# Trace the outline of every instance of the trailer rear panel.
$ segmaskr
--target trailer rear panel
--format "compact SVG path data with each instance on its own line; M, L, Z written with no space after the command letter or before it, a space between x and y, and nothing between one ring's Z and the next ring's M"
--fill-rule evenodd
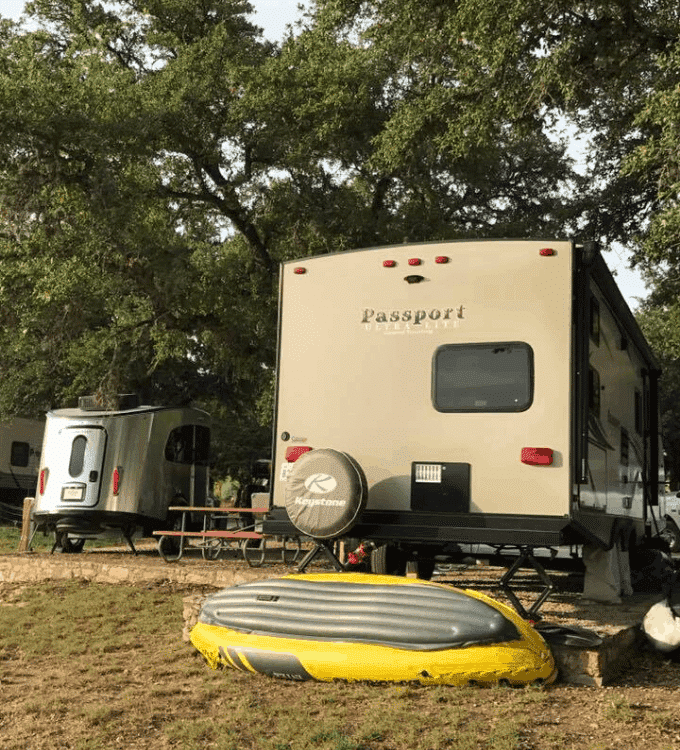
M364 496L355 499L357 512L351 536L405 542L552 545L593 535L609 545L614 516L644 524L657 492L655 472L642 469L658 454L658 429L654 434L652 355L601 258L566 241L496 240L393 246L315 257L283 264L281 276L276 418L274 435L272 505L265 529L278 534L293 524L322 539L343 515L339 508L348 501L335 476L364 474ZM317 457L306 474L301 468L307 457Z

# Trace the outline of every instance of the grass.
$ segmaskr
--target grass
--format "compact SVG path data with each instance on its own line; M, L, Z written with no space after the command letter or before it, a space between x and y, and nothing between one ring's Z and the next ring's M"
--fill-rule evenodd
M624 695L614 694L606 704L604 712L605 718L611 721L627 723L634 721L635 716L635 712L628 699Z
M0 526L0 554L12 554L17 552L21 536L21 529L13 526ZM50 551L54 543L54 535L39 532L34 535L32 546L32 550L38 552ZM110 546L118 544L127 544L122 536L118 537L114 536L103 539L94 539L86 541L86 547L99 547Z
M18 548L21 535L21 529L13 526L0 526L0 554L11 554L16 552ZM53 538L39 533L35 535L33 542L33 549L42 551L51 550L53 543Z

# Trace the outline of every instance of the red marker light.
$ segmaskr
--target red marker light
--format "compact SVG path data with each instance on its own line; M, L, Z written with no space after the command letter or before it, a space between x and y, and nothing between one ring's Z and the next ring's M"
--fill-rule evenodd
M536 447L523 447L521 450L521 462L530 465L551 465L553 461L553 449Z
M553 256L557 253L556 252L553 248L543 248L539 250L539 255L542 256Z
M413 266L417 266L421 265L421 259L417 258L410 258L408 261L408 265Z
M382 264L384 268L385 267L391 268L397 266L396 261L392 260L384 260Z
M115 467L113 474L112 487L113 495L118 495L120 487L121 471L120 467Z
M308 446L291 446L286 449L285 457L287 462L294 462L303 454L312 450L312 448Z
M435 261L436 264L445 264L449 262L449 257L445 256L436 256Z
M48 475L48 468L43 468L40 473L39 480L39 492L42 496L45 492Z
M301 275L306 273L306 268L302 267L297 267L294 269L294 273L298 275Z

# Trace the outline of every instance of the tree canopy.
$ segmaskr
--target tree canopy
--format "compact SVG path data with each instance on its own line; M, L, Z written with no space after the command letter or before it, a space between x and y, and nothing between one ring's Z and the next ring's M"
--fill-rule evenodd
M27 7L33 24L0 23L0 417L69 404L81 393L135 391L157 403L194 403L210 410L219 424L218 467L231 471L267 448L275 357L277 268L284 259L395 242L490 236L579 236L627 243L652 283L654 304L662 317L674 306L679 222L677 216L678 8L669 1L541 4L532 0L424 0L318 0L282 45L269 43L250 19L253 7L241 0L36 0ZM576 172L567 152L568 139L554 136L556 125L566 120L591 136L587 174Z

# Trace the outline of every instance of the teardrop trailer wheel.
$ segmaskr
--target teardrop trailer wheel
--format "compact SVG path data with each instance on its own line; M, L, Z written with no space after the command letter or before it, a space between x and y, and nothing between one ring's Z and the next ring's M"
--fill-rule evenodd
M72 554L79 553L83 550L85 543L85 539L81 538L70 538L68 532L64 531L57 531L55 534L55 542L54 551L66 554Z
M163 535L158 539L158 550L161 557L167 562L177 561L181 556L180 553L180 543L177 538Z
M64 552L71 553L80 553L84 549L86 539L80 538L75 539L69 538L66 541L66 547L64 548Z

